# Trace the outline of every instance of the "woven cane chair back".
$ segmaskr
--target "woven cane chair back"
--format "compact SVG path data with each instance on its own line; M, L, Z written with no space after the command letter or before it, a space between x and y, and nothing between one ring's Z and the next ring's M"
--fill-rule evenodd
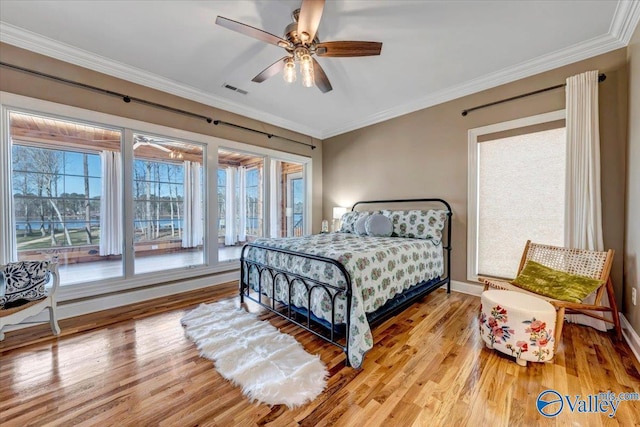
M534 243L529 243L524 257L519 268L518 273L522 270L526 261L531 260L539 263L553 269L563 271L570 274L578 275L597 279L606 280L609 274L610 266L608 262L609 252L574 249L553 246Z

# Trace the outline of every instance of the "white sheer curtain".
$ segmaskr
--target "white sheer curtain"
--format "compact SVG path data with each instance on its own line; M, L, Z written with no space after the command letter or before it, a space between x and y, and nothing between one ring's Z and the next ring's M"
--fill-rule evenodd
M235 169L232 167L226 167L226 181L225 204L226 213L225 218L225 245L235 245L237 241L236 239L237 235L235 231L235 199L236 195L235 188Z
M239 218L238 231L238 240L241 242L246 242L247 217L246 188L246 167L240 166L238 169L238 192L239 196L238 203L238 214Z
M574 248L600 251L604 250L602 227L601 200L599 125L598 108L598 70L569 77L566 83L566 104L567 154L566 184L565 235L565 246ZM567 319L572 322L589 325L600 330L606 330L607 324L600 320L581 315L568 315ZM608 305L606 292L602 302ZM593 298L586 300L593 303Z
M187 248L196 247L202 244L203 236L201 178L201 166L199 162L184 161L184 227L182 235L182 247Z
M122 238L123 232L122 209L122 173L121 155L119 152L107 151L101 151L102 189L100 212L100 243L99 252L101 256L122 254L122 250L123 242Z
M270 222L269 233L272 238L280 237L280 222L279 211L281 187L280 183L281 181L281 162L276 160L271 162L270 175L270 201L269 206Z

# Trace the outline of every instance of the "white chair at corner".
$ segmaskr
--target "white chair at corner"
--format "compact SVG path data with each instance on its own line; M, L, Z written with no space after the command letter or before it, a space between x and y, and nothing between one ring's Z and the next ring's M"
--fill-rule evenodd
M47 308L49 309L49 322L54 335L60 335L60 329L57 320L56 308L57 304L56 296L60 282L57 263L51 263L49 266L50 278L49 282L51 285L45 297L26 303L20 306L6 309L0 309L0 341L4 340L4 332L1 330L8 325L14 325L24 323L41 323L44 321L33 321L23 322L29 318L35 316ZM5 280L0 272L0 281Z

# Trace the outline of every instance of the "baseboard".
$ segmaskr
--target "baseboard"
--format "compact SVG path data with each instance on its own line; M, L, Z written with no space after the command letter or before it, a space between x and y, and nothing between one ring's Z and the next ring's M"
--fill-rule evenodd
M622 331L623 336L634 354L638 362L640 362L640 337L636 331L633 328L624 315L620 312L620 320Z
M483 285L479 284L474 284L451 280L451 290L457 292L475 296L480 296L483 290Z
M89 314L99 311L106 310L185 292L239 280L239 271L232 271L215 275L179 281L173 283L161 285L109 295L101 296L84 300L59 303L57 307L57 314L58 320ZM3 330L6 332L31 326L37 322L49 322L49 311L45 309L42 313L29 319L29 323L8 326Z

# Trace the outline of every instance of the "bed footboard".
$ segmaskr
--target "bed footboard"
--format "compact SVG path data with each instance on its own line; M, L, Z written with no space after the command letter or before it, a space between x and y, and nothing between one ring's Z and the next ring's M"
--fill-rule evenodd
M346 356L346 362L349 366L348 350L349 346L350 318L352 299L352 288L351 279L344 266L337 261L329 258L261 245L254 243L248 243L242 248L240 261L241 273L239 290L241 303L246 298L273 312L319 337L337 346L343 350ZM344 286L340 287L321 282L311 277L289 272L277 267L247 258L248 251L252 248L274 252L325 263L335 267L342 278ZM324 292L331 302L331 321L328 322L315 316L311 309L312 305L312 297L315 292ZM306 307L298 307L293 304L292 299L295 284L304 285L307 302ZM276 297L276 287L277 283L284 283L288 288L288 301L279 301ZM343 322L336 322L337 306L338 298L344 298L346 304ZM262 289L265 275L269 276L271 289ZM253 287L250 281L252 272L257 274L257 289ZM264 293L270 291L270 296Z

